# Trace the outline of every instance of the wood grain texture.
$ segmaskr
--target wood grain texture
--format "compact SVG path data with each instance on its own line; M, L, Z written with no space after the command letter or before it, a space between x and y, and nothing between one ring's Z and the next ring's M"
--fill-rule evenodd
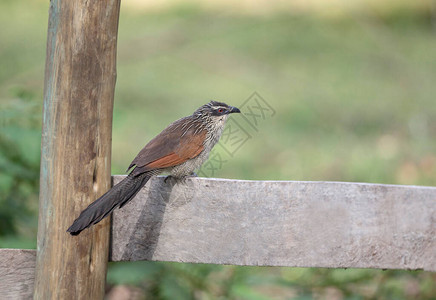
M36 250L6 249L0 249L0 283L1 299L32 299L34 284L35 274L36 254Z
M436 272L436 188L428 187L330 182L251 181L196 178L190 178L183 184L163 183L163 177L154 177L144 188L135 199L120 210L116 210L113 217L111 252L110 261L128 261L147 260L265 266L321 267L336 268L419 269ZM36 250L0 249L0 290L7 299L30 299L32 295ZM68 244L60 258L67 259L73 252L77 252L77 265L90 256L82 252L84 245ZM67 278L76 265L67 265L59 276ZM85 277L73 284L86 286L90 277ZM124 176L114 176L114 183L119 182Z
M34 299L103 299L108 256L109 220L105 221L76 237L71 236L65 231L82 210L110 187L111 136L113 101L116 76L116 46L120 0L100 1L91 1L83 0L73 1L51 0L50 5L45 76L40 182L40 199L35 290Z
M330 182L250 181L196 178L189 179L183 184L172 185L164 182L162 176L151 179L135 199L120 210L115 210L113 217L111 254L110 259L114 261L127 261L146 260L244 265L343 268L420 269L436 272L436 188L429 187ZM122 176L115 176L115 182L121 181Z

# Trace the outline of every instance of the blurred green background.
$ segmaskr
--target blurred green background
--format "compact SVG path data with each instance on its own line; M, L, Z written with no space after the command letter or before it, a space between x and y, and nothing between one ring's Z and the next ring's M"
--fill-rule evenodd
M252 137L212 175L218 177L248 179L354 181L397 184L436 185L436 7L433 1L321 1L226 1L220 2L174 1L164 2L124 0L122 6L119 29L118 56L118 74L114 111L112 173L121 175L142 146L172 121L188 114L211 99L221 100L236 106L241 105L255 90L277 112L261 121L255 130L246 124L246 129ZM436 299L436 274L421 271L343 270L288 268L265 268L145 262L111 263L108 274L108 299L120 299L123 293L133 297L154 299ZM0 0L0 248L35 248L36 243L42 99L48 8L47 1Z

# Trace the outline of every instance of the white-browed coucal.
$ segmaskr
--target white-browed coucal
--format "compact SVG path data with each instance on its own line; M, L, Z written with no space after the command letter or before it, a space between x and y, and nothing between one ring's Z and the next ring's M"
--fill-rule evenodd
M71 235L77 235L83 230L90 226L99 222L108 215L117 207L121 207L133 198L152 176L167 172L176 179L182 179L190 175L207 160L211 150L221 137L227 119L230 113L240 113L239 109L218 101L212 101L197 109L193 114L173 122L143 148L129 166L128 170L131 170L128 176L91 204L85 209L67 230Z

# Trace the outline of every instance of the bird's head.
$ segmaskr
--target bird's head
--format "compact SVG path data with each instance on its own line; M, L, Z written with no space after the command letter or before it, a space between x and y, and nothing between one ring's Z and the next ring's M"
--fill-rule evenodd
M203 118L207 118L218 122L218 121L225 122L230 113L240 113L239 109L235 107L227 105L226 103L215 101L210 101L210 102L204 105L197 109L194 113L195 116Z

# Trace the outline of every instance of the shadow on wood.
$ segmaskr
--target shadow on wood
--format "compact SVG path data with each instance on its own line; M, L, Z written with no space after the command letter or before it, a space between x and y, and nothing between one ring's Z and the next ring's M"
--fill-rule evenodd
M135 198L132 202L126 205L135 206L141 209L140 213L130 217L133 218L137 217L136 220L131 219L133 225L123 229L123 233L130 237L127 245L124 249L121 260L125 261L148 260L152 259L159 240L160 232L167 203L168 203L174 184L173 182L169 181L166 184L163 177L154 177L149 182L150 187L148 190L147 200L143 203L138 203L138 199L140 202L144 199L140 197ZM112 239L119 239L119 231L112 231ZM112 220L118 223L119 219ZM118 225L123 227L123 222Z

